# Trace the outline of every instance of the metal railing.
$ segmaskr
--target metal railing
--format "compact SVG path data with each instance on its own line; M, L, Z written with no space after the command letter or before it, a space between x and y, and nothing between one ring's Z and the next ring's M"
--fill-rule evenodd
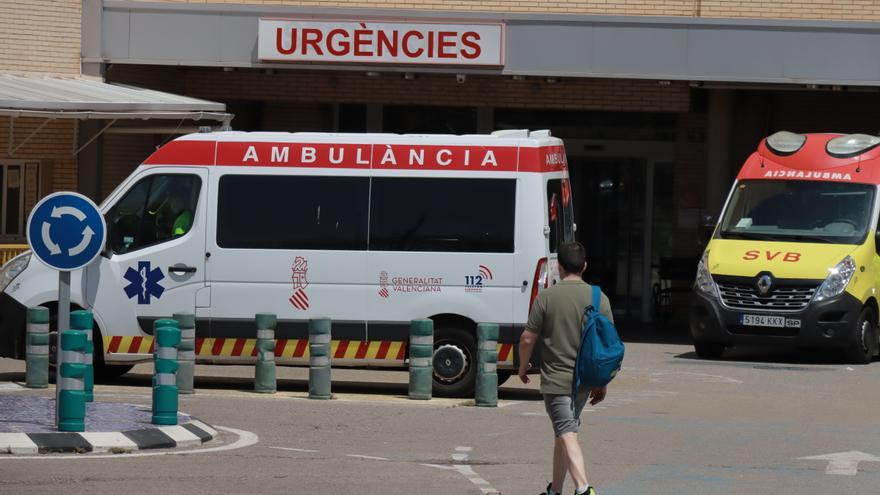
M0 266L6 263L14 257L19 254L28 249L29 249L29 246L25 244L0 244Z

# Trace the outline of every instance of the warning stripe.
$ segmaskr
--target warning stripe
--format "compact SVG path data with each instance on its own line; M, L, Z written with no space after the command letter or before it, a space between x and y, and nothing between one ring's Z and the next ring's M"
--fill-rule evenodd
M512 363L512 354L513 344L505 343L506 344L499 343L497 346L497 361L500 363L511 361Z
M103 337L103 343L105 352L119 354L145 354L152 353L154 341L152 336L114 336L112 337Z

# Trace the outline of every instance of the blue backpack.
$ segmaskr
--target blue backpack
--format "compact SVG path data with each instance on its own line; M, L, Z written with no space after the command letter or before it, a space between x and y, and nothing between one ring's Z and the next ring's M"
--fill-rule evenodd
M574 404L578 389L582 386L593 388L606 386L615 376L620 369L624 355L624 344L620 339L613 323L606 317L600 313L601 295L601 289L597 286L592 286L592 305L585 307L581 341L577 355L572 386L572 404Z

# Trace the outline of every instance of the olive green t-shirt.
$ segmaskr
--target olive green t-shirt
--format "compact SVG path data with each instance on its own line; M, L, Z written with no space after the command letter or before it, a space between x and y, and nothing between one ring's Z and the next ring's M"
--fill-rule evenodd
M536 299L531 310L526 328L537 333L542 344L541 355L541 394L571 394L572 380L575 362L580 341L584 309L592 302L592 288L581 280L564 280L541 292ZM601 297L600 313L613 321L609 298L603 293Z

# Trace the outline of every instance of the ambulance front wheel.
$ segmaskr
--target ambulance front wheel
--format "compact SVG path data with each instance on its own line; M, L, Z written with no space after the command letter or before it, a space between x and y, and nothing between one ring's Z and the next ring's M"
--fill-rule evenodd
M856 364L866 364L870 363L877 352L878 344L877 318L873 310L870 306L866 306L861 312L855 329L853 342L846 351L846 360L851 363Z
M133 365L109 365L105 363L103 351L103 339L100 329L96 323L93 325L93 339L95 343L93 361L95 376L96 380L104 380L117 378L125 374L133 368ZM42 305L48 308L50 313L49 320L50 333L49 358L51 370L50 375L54 377L57 352L57 302L50 302ZM71 304L71 311L82 309L79 305Z
M458 328L436 328L434 336L433 377L433 393L438 396L459 397L472 397L474 392L476 377L476 341L472 333Z

